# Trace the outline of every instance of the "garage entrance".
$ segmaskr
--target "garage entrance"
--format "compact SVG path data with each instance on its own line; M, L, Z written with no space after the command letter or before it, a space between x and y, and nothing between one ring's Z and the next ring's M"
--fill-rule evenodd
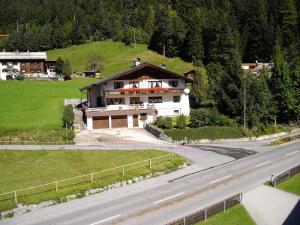
M93 129L100 129L109 128L109 117L107 116L101 116L99 117L93 117Z
M111 116L111 122L112 128L124 128L128 127L127 115L119 115L117 116Z
M138 115L133 115L133 127L138 127L139 126L138 121Z

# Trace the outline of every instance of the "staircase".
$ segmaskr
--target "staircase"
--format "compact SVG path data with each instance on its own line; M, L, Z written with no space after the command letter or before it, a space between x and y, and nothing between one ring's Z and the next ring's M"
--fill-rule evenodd
M83 120L83 113L81 109L74 109L76 108L73 109L75 117L74 120L74 125L75 129L78 129L79 131L84 130L86 130L86 126Z

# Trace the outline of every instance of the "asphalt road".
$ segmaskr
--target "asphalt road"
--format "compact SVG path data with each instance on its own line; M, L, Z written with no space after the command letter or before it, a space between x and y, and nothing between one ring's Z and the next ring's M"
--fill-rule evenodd
M214 168L203 171L195 172L170 179L168 175L146 180L135 184L105 192L69 202L45 208L8 219L0 221L0 224L24 224L28 225L39 224L70 224L78 225L115 224L164 224L208 206L214 203L237 193L242 193L251 189L259 185L270 178L271 174L276 175L294 166L300 164L300 142L293 142L293 143L279 147L273 150L252 155L246 158L236 160Z

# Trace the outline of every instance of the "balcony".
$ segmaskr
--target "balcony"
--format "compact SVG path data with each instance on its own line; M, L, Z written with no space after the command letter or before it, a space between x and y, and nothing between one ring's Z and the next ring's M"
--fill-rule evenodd
M126 89L118 89L107 91L105 91L105 97L107 98L111 98L123 96L133 96L138 97L142 96L167 95L180 95L182 94L184 89L180 88L130 88Z
M154 114L155 112L155 108L153 104L147 104L146 106L134 105L110 105L105 107L89 108L85 106L83 107L83 111L84 109L86 115L91 117L94 116L99 116L118 115L125 115L132 114L145 113L149 113Z

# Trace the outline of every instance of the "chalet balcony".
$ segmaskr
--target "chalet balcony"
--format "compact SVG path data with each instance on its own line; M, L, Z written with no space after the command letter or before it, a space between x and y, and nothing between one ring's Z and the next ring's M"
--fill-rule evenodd
M130 96L139 97L143 96L162 95L180 95L183 93L184 89L180 88L126 88L128 89L121 88L123 89L118 89L107 91L105 92L105 96L106 98L110 98L126 96Z
M155 106L152 104L148 104L144 106L143 106L136 104L134 105L110 105L105 107L89 108L85 106L83 108L84 111L87 116L91 116L91 117L95 116L99 116L118 115L138 114L140 113L149 113L154 115L156 111Z

